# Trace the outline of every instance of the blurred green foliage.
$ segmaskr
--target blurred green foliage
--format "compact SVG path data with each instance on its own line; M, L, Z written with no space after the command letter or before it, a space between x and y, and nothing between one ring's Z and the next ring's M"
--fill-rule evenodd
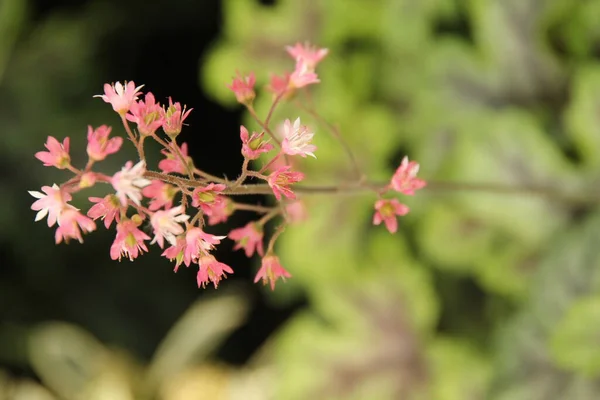
M308 293L311 308L297 316L277 337L276 362L281 371L277 398L370 399L597 399L600 395L598 344L598 289L593 283L600 268L597 221L590 207L553 196L464 191L440 192L429 190L406 200L413 212L402 219L400 233L392 237L370 225L373 198L306 197L311 218L300 227L289 229L279 242L279 253L294 277L272 295L278 302L302 292ZM257 72L259 88L268 82L269 74L294 68L283 46L307 40L332 51L318 69L322 83L310 91L318 112L337 126L356 153L362 169L375 180L389 177L404 154L421 162L421 175L433 181L497 184L516 187L542 187L574 197L595 196L600 150L600 1L536 0L398 0L313 2L282 0L269 7L254 1L225 0L225 31L203 66L202 83L223 104L235 105L235 99L222 83L230 80L236 70ZM317 128L318 159L301 163L311 182L328 183L351 178L343 151L322 126L289 103L279 108L274 119L300 116ZM266 92L258 95L256 109L265 113L273 98ZM467 290L475 284L481 294ZM259 130L248 115L247 124Z

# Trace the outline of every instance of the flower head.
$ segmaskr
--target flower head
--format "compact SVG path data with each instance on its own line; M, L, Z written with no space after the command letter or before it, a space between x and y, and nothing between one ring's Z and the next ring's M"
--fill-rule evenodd
M184 164L177 155L170 151L164 149L160 151L166 158L162 160L158 163L158 166L161 171L165 173L171 173L173 172L182 174L186 174L187 172L186 166ZM189 166L193 168L193 162L191 158L188 154L188 150L187 143L182 143L180 147L180 151L185 161ZM176 145L173 141L171 145Z
M276 96L283 96L287 92L290 87L290 73L284 73L281 77L275 74L271 75L270 82L268 86L267 85L267 90L271 91Z
M259 133L253 132L252 135L249 135L248 130L242 125L240 128L240 137L242 141L242 148L241 152L244 157L251 160L254 160L260 157L260 154L268 152L273 149L273 145L263 140L264 132Z
M104 84L104 95L96 95L93 97L101 97L106 103L110 103L115 111L124 116L129 110L131 106L140 94L139 91L143 86L143 85L136 87L133 81L125 82L125 86L118 82L112 85L108 84Z
M173 200L175 196L179 191L179 189L160 180L152 180L150 184L142 189L142 194L146 197L151 199L149 206L149 210L154 211L164 207L168 209L172 207Z
M375 213L373 219L373 224L378 225L384 222L387 228L390 233L396 233L398 224L396 216L401 216L405 215L409 212L409 208L405 205L400 203L397 199L386 200L386 199L382 199L375 202Z
M262 260L261 268L259 270L255 278L254 282L256 283L260 280L262 280L264 285L268 283L270 284L271 290L274 290L277 279L281 277L285 282L285 278L290 278L291 274L286 270L282 267L280 261L278 257L272 254L267 254Z
M250 73L247 77L242 77L238 74L239 75L233 79L232 84L227 87L233 91L235 95L238 102L242 104L250 104L254 101L255 95L254 86L256 81L254 73Z
M88 131L87 138L88 142L87 149L87 153L90 159L96 161L100 161L105 159L107 155L116 153L120 148L123 142L122 137L115 137L108 139L111 131L111 128L105 125L103 125L94 130L92 126L88 126Z
M304 62L308 70L314 70L316 66L328 53L328 49L324 48L320 48L320 49L315 46L311 46L307 41L303 46L301 43L296 43L295 46L287 46L286 49L289 55L295 59L296 61L300 61Z
M290 119L286 119L283 126L283 133L284 138L282 142L282 150L285 154L292 155L299 155L304 158L308 155L316 158L313 152L317 149L315 145L311 144L314 133L310 132L307 127L300 124L300 118L297 118L292 126Z
M186 247L186 243L185 236L181 235L176 238L175 244L174 244L163 251L162 256L164 256L170 260L176 260L176 264L174 268L174 272L177 272L179 267L184 261L184 252Z
M126 116L126 119L136 124L139 132L143 136L147 136L152 134L163 125L162 108L155 100L153 93L147 93L145 96L145 101L141 100L133 102L130 107L129 112Z
M214 249L215 245L219 244L221 240L227 236L217 236L206 233L200 228L195 227L193 228L189 228L185 235L186 244L184 252L184 263L188 266L193 262L197 262L204 255L208 255L208 252Z
M304 61L300 59L296 64L295 69L290 76L288 84L290 88L301 88L311 84L318 83L320 82L317 75Z
M151 224L154 230L155 235L151 243L151 244L156 242L162 249L164 246L164 240L166 240L172 245L176 245L176 236L181 234L184 232L184 228L179 224L188 220L189 216L185 214L183 206L179 206L166 210L157 210L151 217Z
M257 224L253 222L249 222L246 226L232 230L227 237L237 242L233 249L236 250L243 248L247 257L251 257L255 251L262 257L264 252L263 245L263 232L261 227Z
M182 130L183 122L193 109L186 110L185 105L182 110L181 104L179 102L173 103L171 98L169 96L169 108L161 108L161 115L163 120L163 124L162 126L163 130L169 137L173 138L177 136Z
M227 187L223 184L210 183L204 187L198 187L193 191L192 196L192 204L194 207L198 207L202 209L205 214L210 215L212 211L212 208L217 207L224 201L224 197L219 194Z
M116 191L116 195L119 197L122 206L127 206L127 197L132 200L138 207L142 198L141 189L151 183L151 181L143 177L145 170L145 165L144 161L140 161L134 166L132 162L128 161L122 169L122 170L114 174L111 180L112 185Z
M67 136L64 140L62 144L52 136L48 136L45 146L48 151L41 151L36 153L35 157L44 163L44 166L53 166L59 169L66 169L70 164L70 156L69 154L70 140Z
M117 234L110 250L110 255L113 260L119 259L119 262L124 255L132 261L142 253L149 251L143 241L150 240L150 237L142 231L137 228L141 222L141 218L137 215L129 219L121 220L117 225Z
M109 194L103 198L93 197L88 198L94 205L88 210L87 215L94 220L101 218L104 222L105 227L108 229L115 219L118 223L120 219L121 204L119 198L113 194Z
M307 209L303 201L297 200L289 203L285 205L285 218L288 223L291 224L299 223L306 220L308 217Z
M32 204L31 209L35 211L38 211L35 218L35 221L39 221L48 215L47 223L50 228L56 223L58 218L63 211L68 208L75 208L66 203L72 199L70 194L60 189L55 183L52 187L48 186L42 186L42 193L37 191L29 191L29 194L38 199Z
M228 217L234 212L233 202L227 197L223 196L218 196L223 200L212 204L214 205L207 210L210 212L204 212L208 217L208 225L214 225L227 221Z
M414 161L409 162L408 157L405 156L400 165L394 174L391 180L390 187L396 191L408 195L414 195L414 191L422 188L426 185L426 181L416 178L416 176L419 170L419 164Z
M199 270L197 276L197 281L198 287L204 287L211 281L216 289L221 279L226 277L225 273L233 274L233 270L227 265L218 261L211 255L203 255L199 261Z
M296 196L290 188L289 185L300 181L304 178L304 174L300 172L290 172L291 166L282 166L269 175L267 181L269 185L272 189L277 200L281 200L282 195L291 199L295 199Z
M58 227L55 234L55 241L57 245L63 241L67 242L71 239L77 239L81 244L83 241L81 230L85 233L90 232L96 229L96 224L89 218L83 215L75 208L67 208L58 216Z

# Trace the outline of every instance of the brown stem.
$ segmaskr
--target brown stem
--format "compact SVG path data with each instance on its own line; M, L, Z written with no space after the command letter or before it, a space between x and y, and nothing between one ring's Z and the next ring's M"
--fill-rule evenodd
M234 208L235 210L246 211L251 211L259 213L267 213L275 210L275 208L273 207L268 207L257 205L248 204L240 203L234 203Z
M248 105L247 108L252 117L256 120L256 121L269 135L275 142L280 148L281 146L281 142L274 134L270 129L267 124L264 123L258 116L252 105Z
M131 129L125 116L125 114L120 114L122 123L127 133L129 138L134 145L138 153L140 160L145 160L139 152L138 144L135 136L131 130Z

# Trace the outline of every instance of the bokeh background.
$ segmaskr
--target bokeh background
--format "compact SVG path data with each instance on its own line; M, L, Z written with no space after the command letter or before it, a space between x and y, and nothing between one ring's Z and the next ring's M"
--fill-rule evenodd
M162 0L1 0L0 9L0 399L171 399L282 399L583 400L600 399L600 216L597 211L600 158L600 0L226 0L222 1ZM225 243L216 256L236 270L218 289L197 289L192 268L177 272L155 251L134 262L112 262L107 252L114 235L101 227L80 244L54 246L53 233L43 222L35 223L28 190L68 179L64 172L42 167L32 154L42 149L47 136L70 137L74 162L83 162L87 125L119 124L109 106L91 96L100 93L105 82L133 80L164 101L170 96L194 109L182 134L198 167L214 174L235 177L240 168L239 123L256 128L225 86L237 72L256 71L259 88L267 84L269 75L293 68L283 46L308 40L331 50L318 69L322 83L310 90L319 114L338 125L363 170L374 179L388 179L405 154L421 163L420 176L432 182L431 187L401 201L412 207L395 236L371 225L373 196L305 196L310 219L286 231L276 249L293 277L273 292L251 283L259 260L248 260ZM344 182L352 177L344 152L324 127L289 103L277 111L274 121L298 116L315 127L319 158L302 164L310 183ZM135 153L130 149L102 163L107 172L114 172ZM252 215L238 214L212 232L223 234L249 221ZM272 98L263 92L256 100L259 113L267 110ZM158 146L147 149L151 164L159 159ZM491 184L495 190L471 190L467 185ZM73 204L87 210L87 196L79 196Z

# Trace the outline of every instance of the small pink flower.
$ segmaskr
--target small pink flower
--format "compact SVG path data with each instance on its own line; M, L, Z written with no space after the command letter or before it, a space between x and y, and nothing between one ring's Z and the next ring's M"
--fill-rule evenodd
M110 194L103 198L93 197L88 198L90 202L95 203L95 205L88 210L87 215L94 220L101 218L104 222L105 227L108 229L115 219L118 223L120 219L121 204L119 199L116 195Z
M200 228L195 227L193 228L189 228L185 235L186 244L184 252L184 263L188 266L193 262L197 262L202 255L207 255L219 242L227 236L217 236L206 233Z
M112 85L108 84L104 84L104 95L96 95L93 97L101 97L106 103L110 103L115 111L124 116L129 110L134 101L136 100L140 93L139 92L143 85L136 87L133 81L127 82L123 86L119 81Z
M62 144L52 136L48 136L45 146L48 151L41 151L36 153L35 157L44 163L44 166L53 166L59 169L66 169L70 164L70 156L69 154L70 140L67 136L64 140Z
M233 91L235 95L238 102L242 104L251 104L255 97L254 86L256 81L254 73L250 73L247 77L242 77L238 74L237 78L234 78L232 84L227 87Z
M90 171L91 172L86 172L81 175L79 183L79 188L83 188L81 189L88 188L94 186L98 178L98 174L95 173Z
M164 239L172 245L176 245L176 236L184 233L184 228L179 224L188 220L189 216L185 214L183 206L179 206L166 210L157 210L151 217L151 224L154 230L154 237L151 244L156 243L162 248L164 247Z
M294 88L301 88L311 84L319 83L320 81L317 76L317 75L313 70L309 69L308 65L303 61L298 59L295 69L290 76L289 81L289 87Z
M204 287L211 281L216 289L221 279L226 277L225 273L233 274L233 270L227 265L218 261L211 255L203 255L199 261L199 270L197 276L197 281L198 287Z
M312 46L307 42L303 45L300 43L296 43L295 46L287 46L286 49L290 56L294 58L297 61L302 60L300 61L304 62L309 70L314 70L316 66L328 53L328 49L324 48L319 49L314 46Z
M152 134L163 125L162 108L155 100L153 93L147 93L145 96L145 101L140 100L131 104L129 112L126 116L126 119L136 124L139 132L143 136L147 136Z
M144 242L145 241L150 239L150 237L142 231L138 229L139 223L137 223L131 219L126 219L117 223L117 234L110 250L110 255L113 260L119 259L119 262L124 255L132 261L144 252L149 252Z
M210 183L204 187L198 187L193 191L192 196L192 204L194 207L198 207L202 209L205 214L210 215L212 211L212 208L220 206L219 202L220 203L224 201L224 197L219 194L227 187L223 184Z
M70 194L63 191L55 183L52 187L48 186L42 186L42 193L37 191L29 191L29 194L38 199L32 204L31 209L35 211L38 211L35 218L35 221L39 221L48 215L48 219L47 222L49 227L52 227L56 222L61 213L67 208L75 208L66 203L72 199Z
M279 168L270 174L267 181L269 185L272 189L277 200L281 200L282 195L291 199L295 199L295 195L288 185L301 181L304 178L304 174L300 172L290 172L291 166L284 166Z
M162 255L169 259L171 261L176 260L176 264L174 268L174 272L177 272L179 267L184 261L184 252L186 247L186 243L185 236L181 235L176 238L175 244L174 244L163 251Z
M263 245L263 232L260 226L253 222L249 222L246 226L232 230L227 237L237 242L233 249L236 250L243 248L247 257L251 257L255 251L262 257L264 252Z
M292 275L281 266L280 261L278 257L272 254L267 254L262 260L262 264L260 269L257 274L254 281L256 283L262 279L264 285L270 283L271 290L274 290L276 281L280 276L285 282L285 278L290 278Z
M426 186L426 181L416 178L416 176L419 170L419 164L413 160L409 162L408 157L405 156L402 160L401 164L392 177L390 185L393 190L408 195L414 195L414 191L422 188Z
M299 223L305 221L308 217L307 209L303 201L298 200L290 203L286 204L285 209L285 218L288 223L291 224Z
M215 225L221 223L226 222L229 216L233 214L234 208L231 200L224 196L219 196L223 201L216 202L210 208L208 213L204 212L208 217L208 225Z
M172 207L173 200L175 196L179 191L179 189L173 186L159 180L152 180L150 184L142 189L142 194L146 197L152 199L149 205L149 210L154 211L164 207L168 209Z
M88 131L87 138L88 142L87 149L87 153L90 159L96 161L104 160L108 155L116 153L121 147L124 140L120 137L115 137L108 139L111 131L111 128L105 125L102 125L95 130L90 126L88 126Z
M172 173L187 174L185 166L177 155L165 149L160 152L167 157L161 161L157 164L160 170L165 173ZM193 163L192 159L188 155L188 150L187 143L182 143L180 147L181 154L189 166L193 168ZM173 141L171 145L176 145Z
M186 111L185 105L182 110L181 104L179 102L173 103L171 98L169 96L169 107L161 109L161 114L163 121L163 130L169 137L173 138L177 136L182 130L183 122L185 120L192 110L192 109Z
M116 191L116 195L119 197L122 206L127 206L127 197L132 200L138 207L142 198L141 189L151 183L150 180L144 178L145 169L145 165L144 161L140 161L134 167L132 162L128 161L120 172L115 173L111 180L112 185Z
M373 218L373 225L380 225L382 221L385 223L386 227L390 233L396 233L398 224L396 216L401 216L405 215L409 212L409 208L405 205L400 203L397 199L385 200L387 199L383 199L376 201L375 206L376 211Z
M277 96L282 96L289 89L290 85L290 73L284 73L281 77L275 74L271 75L270 83L267 87L267 90L271 91Z
M310 132L307 127L300 124L300 118L297 118L292 126L290 119L286 119L283 126L283 134L284 138L282 142L282 150L285 154L292 155L299 155L304 158L308 155L316 158L313 152L317 149L315 145L311 144L314 133Z
M58 218L58 227L55 234L55 240L56 244L60 244L63 240L68 243L71 238L76 239L82 244L83 240L80 229L85 233L86 233L96 230L96 224L89 218L83 215L77 210L73 208L67 208L62 212Z
M242 148L241 152L244 157L248 159L253 160L259 158L262 153L265 153L273 149L273 145L263 140L264 132L259 133L253 132L252 135L249 135L248 130L242 125L240 128L240 137L242 141Z

